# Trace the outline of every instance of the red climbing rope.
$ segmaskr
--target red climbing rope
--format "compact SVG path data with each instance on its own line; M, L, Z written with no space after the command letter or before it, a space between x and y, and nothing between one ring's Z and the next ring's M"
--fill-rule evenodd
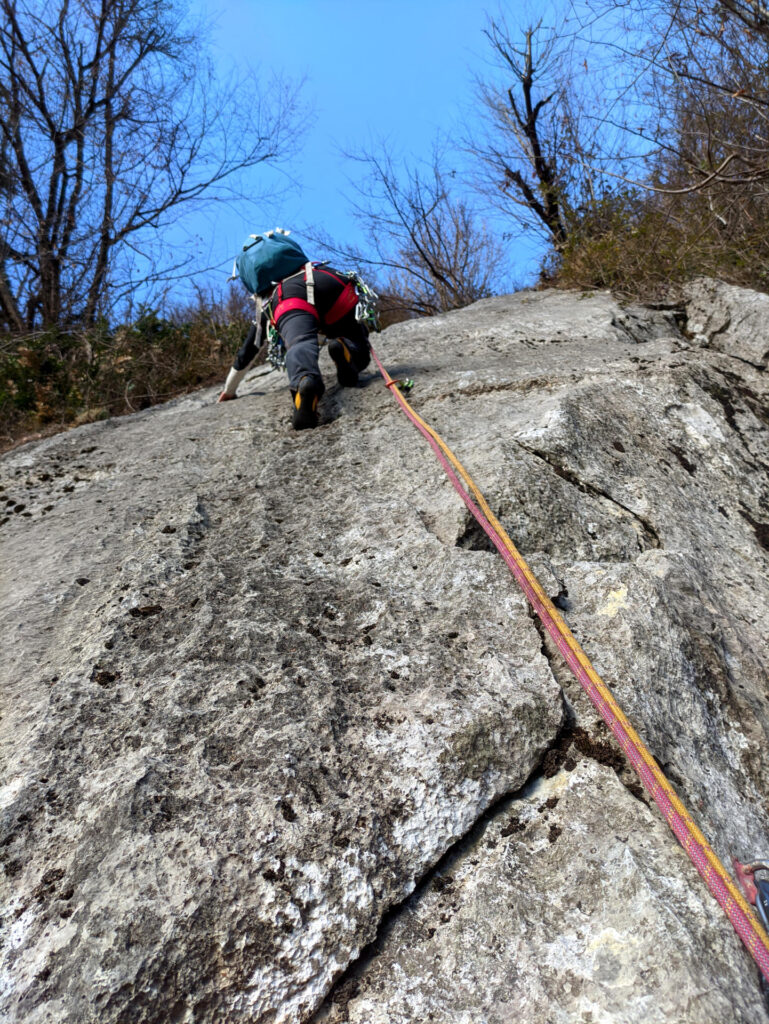
M651 754L624 714L609 688L600 677L565 622L494 514L477 486L443 439L415 411L399 390L372 348L372 355L387 387L395 397L408 418L427 439L460 497L501 554L542 623L557 646L572 672L616 738L642 782L760 969L769 982L769 939L746 900L703 835Z

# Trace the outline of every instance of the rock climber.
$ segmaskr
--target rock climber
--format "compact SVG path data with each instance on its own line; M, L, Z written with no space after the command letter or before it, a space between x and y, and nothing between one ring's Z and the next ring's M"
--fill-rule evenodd
M328 351L336 367L340 387L357 387L359 374L370 362L370 351L367 326L356 319L355 312L358 300L355 284L346 276L328 265L309 262L299 246L282 231L276 229L263 235L250 236L236 262L237 274L257 301L258 315L238 352L218 402L234 399L239 384L265 340L269 323L275 327L285 347L285 362L293 404L292 425L297 430L315 427L318 422L317 406L325 387L319 367L319 331L328 339Z

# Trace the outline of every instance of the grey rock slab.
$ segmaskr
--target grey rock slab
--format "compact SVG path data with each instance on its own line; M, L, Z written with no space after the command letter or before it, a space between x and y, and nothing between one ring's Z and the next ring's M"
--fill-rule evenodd
M727 866L734 856L748 861L767 848L767 764L765 751L767 730L765 643L753 652L747 624L736 621L735 606L701 583L698 564L680 554L655 549L638 558L634 564L599 565L582 563L567 568L560 577L564 592L568 592L566 616L597 669L650 747L651 751ZM581 726L602 737L598 716L577 684L563 671L557 671Z
M756 985L746 984L744 959L717 917L719 912L681 848L670 842L662 822L629 794L610 769L583 758L568 770L537 780L475 833L408 902L314 1019L315 1024L401 1024L434 1021L443 1024L614 1024L636 1020L654 1024L746 1024L767 1019Z
M325 426L298 436L286 429L289 406L284 380L253 377L242 400L217 407L214 391L122 419L89 426L12 453L2 461L4 493L26 506L3 523L4 574L0 610L6 652L2 693L2 855L4 864L1 1017L27 1021L299 1021L319 1003L334 978L371 938L381 918L500 795L519 787L541 760L562 722L563 704L522 597L510 588L498 560L440 542L424 524L418 505L426 470L409 427L394 416L386 389L329 395ZM423 490L459 507L436 473ZM416 449L404 466L399 450Z
M641 346L615 333L618 314L606 296L583 300L604 307L603 327L596 330L590 313L572 344L558 342L559 364L542 384L515 392L498 389L496 368L475 367L475 394L432 396L420 407L431 423L451 439L516 543L526 555L547 563L552 594L584 646L699 819L721 856L748 859L769 848L767 829L767 678L769 674L766 639L769 602L769 419L765 373L716 352L684 348L655 334ZM598 717L553 651L552 666L583 726L598 730ZM489 549L484 536L466 516L454 536L463 547ZM515 380L532 367L522 350L512 350L505 371ZM542 311L541 335L551 328L549 294L537 298ZM485 324L485 307L474 325ZM598 351L610 361L599 367Z
M769 471L766 376L747 362L715 350L692 349L654 316L645 342L617 330L620 315L606 296L591 296L584 324L576 311L572 340L526 345L515 326L501 343L498 321L493 351L506 350L457 373L457 387L421 395L420 412L453 443L520 548L537 568L547 589L728 866L733 855L747 860L769 849L767 811L767 654ZM604 746L607 730L546 639L553 672L566 691L584 747ZM489 543L467 516L458 522L433 510L445 542L487 551ZM462 311L467 351L493 320L490 302ZM717 919L743 973L729 984L754 990L755 974L725 918ZM538 339L556 336L549 293L525 303L539 308ZM397 1003L398 979L384 985L389 1010ZM546 900L545 879L528 889L532 900ZM617 766L621 779L639 793L631 770ZM425 1020L423 1008L398 1010L409 1020ZM624 1020L645 1020L641 1002ZM477 916L492 912L494 896L489 896ZM713 1019L692 1009L689 1020ZM439 975L448 984L453 966ZM509 312L513 301L495 299Z
M514 583L425 444L372 373L358 390L339 391L324 355L328 386L317 430L292 434L284 376L262 370L246 379L239 401L216 406L214 389L121 419L98 423L19 449L0 460L0 538L6 570L0 585L0 628L5 639L0 714L4 883L0 1017L33 1021L305 1021L402 900L500 798L519 789L538 767L562 764L565 721L578 751L610 760L618 774L599 787L603 819L638 814L655 859L679 855L657 815L616 781L636 787L614 755L594 712L536 628ZM766 735L769 509L768 387L762 370L715 347L692 346L669 313L622 307L609 295L542 291L490 299L449 315L393 326L375 342L392 375L415 377L414 404L456 450L724 858L769 852ZM755 1020L755 971L726 922L713 940L706 893L687 903L686 940L702 957L713 947L724 999ZM550 878L523 872L521 886L531 943L551 941ZM617 944L652 965L678 954L661 929L644 934L616 917ZM573 978L551 958L547 982L513 932L498 939L525 961L524 982L539 998ZM605 885L649 886L635 860L611 856ZM577 970L600 1004L612 953L603 951ZM410 991L453 983L450 968L414 964ZM597 829L594 811L575 798L568 806L576 835ZM631 1021L643 1019L657 975L635 982ZM719 1019L713 993L693 999L689 1020ZM598 887L580 907L586 926L606 919ZM494 890L478 885L475 916L494 918ZM681 965L675 987L701 994L700 975ZM485 846L478 846L473 867L484 873ZM491 954L481 942L474 970Z
M763 369L769 361L769 295L709 278L698 278L684 287L683 292L688 320L687 331L698 344L710 347Z
M769 557L766 534L769 454L762 375L746 367L737 380L699 352L683 361L665 359L641 373L616 373L610 388L590 378L559 394L555 410L539 433L515 422L512 433L526 453L539 461L562 498L537 515L541 486L509 517L514 532L519 520L539 523L539 539L529 525L520 536L548 556L559 584L555 597L581 642L682 793L691 802L721 856L749 858L767 847L767 674L767 609L769 605ZM564 673L558 674L571 699L592 722L597 718ZM497 504L503 509L510 485L506 484ZM527 487L519 481L515 487L519 496Z

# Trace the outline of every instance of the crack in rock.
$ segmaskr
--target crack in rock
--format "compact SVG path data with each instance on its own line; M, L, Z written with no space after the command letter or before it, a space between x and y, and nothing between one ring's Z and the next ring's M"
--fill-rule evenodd
M635 776L629 782L625 777L627 765L626 759L612 739L596 737L576 724L569 704L564 695L564 722L526 782L519 788L504 795L481 815L468 831L420 878L411 894L396 906L391 907L381 920L375 937L335 980L318 1010L307 1020L305 1024L323 1024L331 1018L334 1022L347 1020L346 1006L360 994L362 978L376 968L379 957L391 955L394 935L404 922L420 912L421 907L435 892L448 894L452 887L456 870L481 844L488 832L498 832L502 839L519 833L531 824L531 819L524 825L516 813L517 806L541 788L541 783L575 771L580 763L589 762L608 768L631 796L648 808L650 801ZM558 796L543 799L536 810L546 823L551 811L558 805ZM548 842L555 843L564 829L553 823L548 830ZM538 892L524 888L518 893L523 901L536 899ZM434 928L426 933L431 939Z
M569 469L555 459L552 454L539 449L533 448L516 439L516 444L522 449L531 455L544 462L561 478L582 492L608 502L619 509L626 515L630 517L638 535L638 543L640 552L663 547L660 537L656 529L647 519L626 506L607 492L593 484L582 480L574 471Z
M417 905L431 887L440 888L444 878L450 874L453 866L479 838L491 822L498 821L509 812L511 805L515 802L541 778L551 777L564 767L567 772L576 767L576 760L568 753L573 744L582 753L582 746L597 753L594 759L609 764L602 747L576 734L567 701L561 693L563 708L563 722L524 783L515 789L503 794L474 821L463 835L450 846L436 863L415 880L413 891L400 902L388 908L381 918L374 937L333 981L320 1007L306 1020L305 1024L321 1024L330 1006L342 1004L354 994L355 980L375 959L399 918L410 909Z
M696 908L708 906L708 897L698 886L698 876L678 847L669 844L659 855L649 845L668 827L624 790L611 770L592 758L580 757L548 778L538 778L486 826L477 838L395 918L372 959L344 981L312 1024L412 1024L418 1022L525 1021L529 1024L567 1024L576 1020L678 1022L717 1020L721 1024L759 1024L766 1019L757 987L751 980L734 996L713 985L708 958L698 959L694 949L704 941L713 957L737 950L732 937L712 915L696 925ZM607 876L619 870L627 884L620 889L610 887ZM599 915L585 913L596 896L600 905ZM666 942L674 940L677 956L668 954Z
M573 705L569 702L568 695L570 689L581 688L546 628L533 609L529 608L530 616L540 636L541 652L548 662L552 674L562 688L567 718L567 727L562 732L562 736L568 737L568 743L560 749L560 757L555 756L555 747L546 755L545 762L547 766L546 774L553 774L562 766L568 755L569 746L573 745L581 754L613 769L618 779L631 795L648 805L652 802L646 793L640 781L603 720L596 721L594 728L601 734L597 736L580 726ZM569 611L568 595L565 589L553 600L562 611Z

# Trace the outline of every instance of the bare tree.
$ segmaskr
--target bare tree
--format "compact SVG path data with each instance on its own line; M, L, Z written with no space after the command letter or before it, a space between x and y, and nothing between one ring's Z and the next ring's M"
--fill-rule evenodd
M445 169L446 157L440 149L436 149L431 163L424 169L406 164L398 166L382 144L379 150L352 157L365 167L365 177L355 185L359 197L353 207L370 240L371 249L367 254L336 249L359 262L372 264L385 272L383 290L400 315L430 315L461 307L493 293L503 273L503 253L501 247L464 199L457 197L451 187L456 173Z
M493 72L476 80L481 117L476 119L464 143L474 162L473 183L492 204L524 225L539 231L558 252L567 241L573 210L594 185L583 133L580 128L576 98L567 83L571 41L556 30L544 30L541 22L523 31L520 44L504 21L491 19L484 33L491 48Z
M639 137L650 143L645 166L654 172L640 182L657 191L682 194L722 185L740 187L769 182L769 11L759 0L725 0L711 5L689 0L586 0L592 18L618 21L622 29L621 41L591 33L593 50L610 49L632 85L623 87L626 110L631 105L644 112L640 129L628 119L620 126L625 133L627 149L635 146Z
M160 232L188 203L208 196L237 172L280 156L293 128L294 94L280 85L266 104L252 88L248 106L221 102L212 74L193 35L183 29L178 8L165 0L0 0L0 311L7 330L66 322L92 322L131 287L130 264L136 253L155 255Z

